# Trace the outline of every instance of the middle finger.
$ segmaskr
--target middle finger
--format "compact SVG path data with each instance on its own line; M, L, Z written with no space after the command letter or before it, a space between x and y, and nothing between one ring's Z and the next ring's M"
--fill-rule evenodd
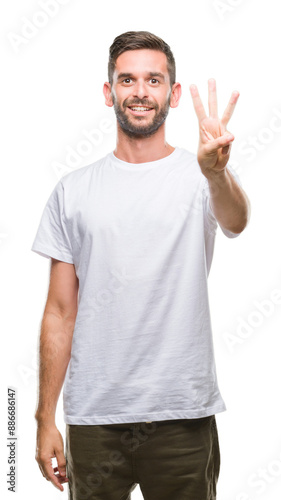
M209 113L210 117L214 118L218 118L217 100L216 87L216 83L215 79L212 78L208 80L208 85L209 95L208 93L209 99Z

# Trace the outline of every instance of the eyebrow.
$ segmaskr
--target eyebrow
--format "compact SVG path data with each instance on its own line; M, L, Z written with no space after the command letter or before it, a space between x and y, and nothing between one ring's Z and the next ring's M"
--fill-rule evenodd
M148 75L151 77L156 77L156 76L165 80L165 75L163 73L159 72L148 72ZM131 73L120 73L117 78L117 80L119 80L123 78L132 78L133 76L133 74Z

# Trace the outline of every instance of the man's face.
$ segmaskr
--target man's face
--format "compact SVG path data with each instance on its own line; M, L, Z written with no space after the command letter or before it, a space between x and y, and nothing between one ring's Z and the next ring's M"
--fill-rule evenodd
M168 114L170 105L171 90L166 55L160 51L148 49L126 51L117 58L115 70L113 74L113 81L111 90L112 94L112 99L117 119L123 131L130 137L141 138L145 138L154 134L164 122ZM142 110L143 107L148 109Z

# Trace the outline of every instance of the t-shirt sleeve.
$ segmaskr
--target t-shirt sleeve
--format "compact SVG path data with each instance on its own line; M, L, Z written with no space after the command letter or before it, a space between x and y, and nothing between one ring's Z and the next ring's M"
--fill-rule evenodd
M54 258L69 263L73 263L73 255L71 243L67 230L64 214L64 188L61 179L56 185L48 199L43 211L36 235L32 245L31 250L47 258Z
M205 221L206 226L208 231L212 233L215 233L218 225L218 223L222 231L227 237L232 238L239 236L242 233L234 233L228 230L222 226L220 224L217 220L214 214L210 204L210 191L208 181L205 177L204 181L203 192L203 205ZM237 173L232 166L228 163L226 168L227 168L238 184L242 187L241 181Z

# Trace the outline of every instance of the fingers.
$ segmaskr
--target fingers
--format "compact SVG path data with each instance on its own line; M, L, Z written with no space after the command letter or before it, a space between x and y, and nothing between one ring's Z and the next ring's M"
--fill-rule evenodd
M228 123L233 113L240 94L239 93L238 91L234 91L231 96L231 97L222 117L221 122L225 128Z
M61 474L59 471L58 467L55 467L53 468L54 472L58 472L57 477L61 477L64 481L64 479L68 481L68 478L66 476L66 472L65 474ZM62 482L64 482L63 480Z
M214 78L210 78L208 81L208 93L209 115L210 118L218 119L218 110L217 97L216 82ZM240 94L238 91L234 91L224 112L222 119L220 121L221 127L223 134L226 130L226 127L233 113ZM204 107L198 92L197 86L193 84L189 86L192 98L195 111L199 121L200 122L206 118L207 118Z
M64 483L69 481L69 478L66 477L66 475L63 475L59 473L58 467L54 467L56 468L53 468L54 472L58 472L58 474L56 474L56 476L60 482L60 483Z
M227 132L225 134L219 137L208 144L205 145L206 149L209 153L214 152L221 148L223 148L223 154L227 154L234 139L234 135Z
M209 113L210 117L214 118L218 118L217 99L216 87L216 83L215 79L212 78L208 80L208 88L209 92L208 95Z
M66 476L66 460L64 454L64 446L62 437L55 424L52 424L41 422L37 429L37 445L35 458L38 463L40 469L43 476L61 491L65 491L61 483L69 482ZM52 468L52 458L56 458L58 467Z
M62 482L68 481L68 479L64 477L63 478L59 475L56 475L52 466L51 459L48 459L41 457L37 459L39 466L43 476L49 481L51 481L53 485L62 491L64 491L64 489L61 483Z
M207 117L200 97L196 85L193 84L189 86L192 98L195 111L198 118L199 122L203 120L203 119Z
M202 133L204 136L206 140L211 141L214 139L213 137L207 130L203 124L201 124L200 127L200 133L202 130Z
M65 491L61 483L69 482L66 476L66 460L64 455L63 440L61 435L55 426L43 426L38 427L37 434L37 446L35 459L38 463L42 475L56 487L61 491ZM57 467L53 468L52 465L52 458L56 458L57 462Z
M60 450L56 450L55 453L57 461L58 467L56 468L61 476L66 476L66 460L63 452L60 448Z

